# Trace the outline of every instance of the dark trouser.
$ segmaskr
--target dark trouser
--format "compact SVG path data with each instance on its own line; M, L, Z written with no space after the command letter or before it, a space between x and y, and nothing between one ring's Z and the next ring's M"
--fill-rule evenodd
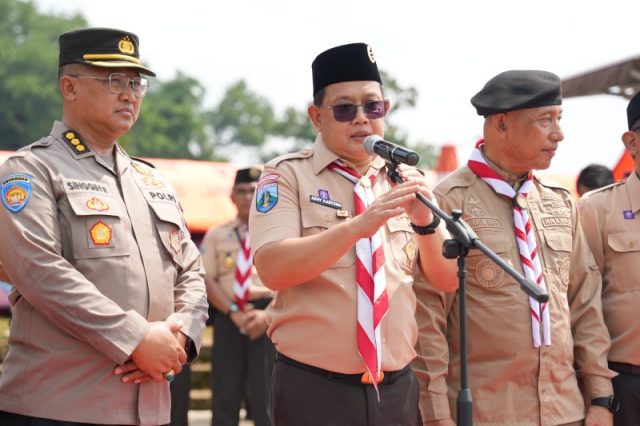
M5 426L99 426L95 424L83 423L38 418L0 411L0 425Z
M419 389L416 376L410 368L404 371L388 383L383 383L379 386L380 402L373 386L354 383L311 372L278 359L274 365L271 390L272 406L272 417L276 426L411 426L422 425L418 407Z
M612 380L613 384L614 392L620 403L620 409L614 416L614 426L636 426L640 425L640 375L636 375L640 371L640 367L634 367L634 374L629 371L633 366L617 363L610 363L609 368L620 373L620 374Z
M251 408L251 415L255 426L266 426L270 425L267 413L267 393L271 371L275 354L274 347L266 335L252 342L247 336L241 334L230 318L224 315L218 314L214 321L214 342L212 350L212 422L212 426L237 426L239 422L239 412L242 400L245 395L245 382L248 386L248 398Z
M170 386L171 394L171 426L188 426L188 413L190 401L191 373L190 365L185 364L181 372L175 378Z

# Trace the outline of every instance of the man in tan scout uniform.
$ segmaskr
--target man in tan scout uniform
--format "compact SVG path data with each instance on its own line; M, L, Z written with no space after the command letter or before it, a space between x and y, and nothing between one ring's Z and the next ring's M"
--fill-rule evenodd
M63 105L63 121L54 123L50 135L18 151L0 166L0 228L4 234L0 244L0 258L15 288L10 299L13 306L10 346L0 378L0 425L144 424L153 426L170 422L169 378L197 355L206 316L206 296L199 254L185 225L174 189L153 168L126 155L116 141L133 127L149 82L139 74L155 75L140 64L137 35L123 31L98 28L74 31L60 36L59 84Z
M580 218L590 247L603 279L602 299L604 318L610 332L612 343L608 358L610 368L620 374L612 380L616 397L620 400L620 409L614 416L614 425L640 425L640 317L638 313L640 286L640 276L638 269L640 262L640 101L640 95L636 93L627 106L628 130L622 136L622 140L627 150L635 160L635 169L626 180L586 194L579 202Z
M415 425L419 423L417 382L408 364L415 355L416 338L414 276L422 271L429 281L445 289L456 288L455 265L441 256L441 244L449 235L427 208L414 198L417 191L431 199L422 175L412 167L398 167L406 183L395 186L390 185L384 160L366 152L362 144L367 135L384 135L384 116L390 104L384 98L380 76L372 49L362 42L332 48L318 55L312 64L314 101L307 111L319 134L312 148L272 160L266 166L259 183L250 217L250 231L255 264L265 285L276 291L268 333L277 349L271 387L272 413L276 425Z
M514 280L478 250L472 250L467 259L468 378L473 397L473 417L475 425L558 425L570 424L611 425L612 415L605 407L591 406L586 413L578 382L582 378L588 400L612 396L611 371L607 368L606 357L610 342L603 320L600 299L601 281L578 220L576 207L570 192L545 178L534 175L530 171L548 168L563 134L560 126L561 110L560 78L546 71L507 71L492 78L471 102L484 118L484 139L478 142L467 165L452 173L437 186L435 194L443 210L463 209L463 217L485 244L522 273L545 288L550 298L548 304L542 305L529 299ZM424 423L431 425L453 425L456 396L460 385L459 294L441 294L427 290L420 292L417 316L420 328L419 355L414 363L421 385L421 407Z
M249 384L247 399L250 403L252 418L256 426L269 425L267 413L267 385L273 363L274 349L266 334L267 325L265 308L270 304L273 292L262 284L252 263L248 226L248 218L261 169L256 167L237 170L231 195L231 199L238 211L237 218L223 225L209 229L200 247L204 265L208 299L217 311L214 320L214 341L211 360L212 368L212 424L216 426L237 426L241 403L245 393L245 384Z

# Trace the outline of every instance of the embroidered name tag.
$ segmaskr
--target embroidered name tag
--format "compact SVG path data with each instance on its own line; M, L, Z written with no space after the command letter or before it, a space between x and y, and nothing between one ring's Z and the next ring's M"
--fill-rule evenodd
M336 209L341 209L342 207L342 203L335 201L327 199L322 198L318 196L312 195L310 195L309 198L310 202L315 203Z
M565 227L571 227L572 225L570 217L562 216L554 216L550 217L545 217L541 219L542 223L544 227L556 227L560 226Z
M477 217L472 218L468 218L464 220L474 229L489 228L496 228L501 229L502 225L499 219L497 218Z

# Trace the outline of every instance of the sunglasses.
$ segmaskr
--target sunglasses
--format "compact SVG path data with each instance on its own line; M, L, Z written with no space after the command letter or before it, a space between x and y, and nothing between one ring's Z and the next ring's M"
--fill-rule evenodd
M388 106L388 101L384 100L380 100L376 101L369 101L363 104L342 104L326 107L332 110L335 120L339 122L351 122L356 116L358 107L362 107L365 115L368 119L378 119L383 117L386 115Z

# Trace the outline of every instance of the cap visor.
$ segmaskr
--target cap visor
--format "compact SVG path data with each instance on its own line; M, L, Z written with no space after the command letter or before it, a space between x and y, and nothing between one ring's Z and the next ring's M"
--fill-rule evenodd
M139 69L141 73L154 77L157 75L154 72L147 68L141 65L126 61L84 61L85 64L98 67L111 68L134 68Z

